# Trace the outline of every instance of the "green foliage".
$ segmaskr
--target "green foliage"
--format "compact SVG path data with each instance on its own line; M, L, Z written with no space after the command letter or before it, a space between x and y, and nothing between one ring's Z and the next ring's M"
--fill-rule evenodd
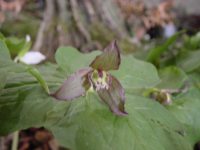
M125 56L127 57L122 57L122 61L120 67L121 68L117 71L113 71L113 73L112 74L116 76L119 79L123 86L124 87L127 89L147 88L155 86L160 80L157 73L156 69L152 64L142 61L138 60L131 56Z
M3 34L2 33L0 39L5 42L6 45L9 50L10 53L12 57L16 57L18 59L23 56L24 56L25 53L30 50L32 42L30 41L26 41L26 39L19 38L13 37L5 38Z
M85 67L89 67L89 65L92 61L100 52L99 51L95 51L91 53L83 55L76 49L72 47L62 47L58 49L55 55L55 58L58 65L65 71L66 71L71 74L72 73L81 68Z
M186 74L180 69L174 66L170 66L159 70L159 75L161 79L161 81L157 86L158 88L165 89L178 89L182 87L187 78Z
M48 127L63 146L69 147L70 149L79 150L109 150L111 149L120 150L124 149L129 150L137 149L135 150L153 150L157 149L162 150L166 149L179 150L188 150L192 149L190 144L185 136L178 133L180 132L184 132L183 126L166 110L162 106L155 102L136 95L126 95L127 100L126 107L129 114L127 117L119 117L115 116L101 104L93 99L99 99L96 95L90 94L87 99L81 99L73 103L67 111L66 116L53 126Z
M7 58L9 60L10 59L10 55L8 49L8 48L4 41L0 40L0 50L1 48L0 53L0 57L1 59L0 60L4 60L4 58L7 62ZM3 61L2 62L3 64Z
M197 33L197 34L191 37L189 37L187 36L185 40L185 45L184 46L188 49L192 50L199 49L200 47L200 32Z
M41 65L36 68L13 62L10 56L8 46L5 40L0 40L0 131L0 135L4 135L22 129L33 127L46 127L52 132L60 144L73 150L108 150L112 149L119 150L123 149L128 150L164 150L168 149L173 150L192 150L194 143L200 139L200 124L199 120L200 108L200 92L198 88L199 83L199 67L196 66L191 69L191 65L183 65L186 61L176 60L182 69L175 66L169 66L158 70L151 64L137 59L129 55L122 57L122 61L118 71L113 71L112 74L116 76L122 84L126 92L126 103L125 107L129 115L123 117L115 116L101 101L97 94L91 93L85 96L76 99L72 101L57 101L47 93L53 93L62 84L66 77L78 69L89 66L90 62L101 52L97 51L88 54L82 54L72 47L63 47L58 49L56 53L56 61L58 65L49 63ZM186 81L190 83L185 93L180 92L175 95L171 95L173 100L172 105L165 107L150 98L136 94L137 90L153 88L164 89L180 89ZM151 57L155 61L164 50L159 51L157 54ZM189 52L195 52L197 56L198 50L186 50ZM180 57L183 51L180 51L179 55L174 58ZM174 42L168 42L167 47ZM194 61L194 58L190 60Z
M171 46L174 42L175 44L175 42L179 36L180 36L181 32L179 32L175 34L168 39L167 39L165 43L150 50L147 56L147 61L154 62L159 59L160 55L164 52L168 50L169 46Z
M188 51L182 52L179 56L177 60L177 64L185 71L187 72L191 72L200 67L200 50L195 50L197 51Z
M136 44L131 43L129 39L124 39L119 41L119 45L121 49L123 54L130 54L134 52L138 49Z
M8 49L9 49L11 54L15 56L22 50L26 42L25 39L21 39L14 37L9 37L11 38L6 38L5 40L7 47L8 45Z
M200 119L200 112L199 114L200 108L200 91L194 88L192 88L186 93L181 94L177 96L176 95L174 102L172 106L168 108L178 120L185 125L186 129L187 129L185 134L189 134L188 135L193 143L194 145L200 138L200 122L199 117Z
M49 89L47 84L39 72L36 68L28 68L28 72L33 75L44 89L48 94L50 94Z

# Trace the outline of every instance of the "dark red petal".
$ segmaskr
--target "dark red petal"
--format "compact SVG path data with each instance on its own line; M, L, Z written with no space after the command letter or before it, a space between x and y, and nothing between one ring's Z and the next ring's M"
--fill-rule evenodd
M105 49L104 49L102 54L96 57L94 61L90 64L90 68L91 67L95 69L108 71L109 70L117 70L119 67L121 61L120 56L120 51L118 46L117 45L116 41L111 42Z
M125 101L125 93L123 88L119 82L116 78L110 75L111 80L111 84L109 85L109 89L107 90L105 89L97 91L100 97L109 107L114 114L121 116L123 116L127 114L125 111L124 107Z
M86 79L86 75L93 69L89 68L84 68L86 69L81 69L76 72L69 77L55 93L51 94L51 95L57 99L62 100L71 100L77 97L81 96L85 94L85 88L83 84Z

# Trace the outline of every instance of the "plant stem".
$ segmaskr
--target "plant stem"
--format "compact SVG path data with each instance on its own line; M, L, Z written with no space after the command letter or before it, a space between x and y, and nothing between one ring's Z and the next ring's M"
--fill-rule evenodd
M15 131L17 132L14 132L13 137L12 146L11 150L17 150L18 148L19 135L19 131Z

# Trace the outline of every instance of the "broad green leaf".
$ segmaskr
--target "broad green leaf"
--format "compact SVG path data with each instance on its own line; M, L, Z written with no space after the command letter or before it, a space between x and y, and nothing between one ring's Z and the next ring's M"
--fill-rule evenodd
M67 109L68 103L58 103L46 94L42 88L37 85L39 84L32 82L34 83L27 83L20 86L7 88L2 91L0 97L0 120L1 124L0 129L0 135L4 135L10 133L14 131L31 127L39 127L44 126L47 122L53 123L57 122L60 117L62 117ZM56 110L59 112L53 112ZM58 106L62 108L56 108L58 107ZM62 109L62 111L61 111L58 109Z
M85 100L84 98L72 102L65 116L62 120L52 126L47 126L53 133L56 138L60 143L60 144L73 150L124 150L169 150L192 150L192 147L188 141L186 135L184 130L182 125L165 109L159 104L149 99L144 98L139 96L130 95L126 95L127 100L126 107L129 114L125 117L121 117L113 115L106 107L97 101L99 98L92 94L90 94Z
M121 149L153 150L158 149L163 150L167 149L182 150L190 150L191 148L186 136L181 134L185 132L181 124L160 105L157 103L139 96L130 95L126 95L126 109L129 114L127 117L118 117L114 115L110 111L106 106L100 103L100 99L96 95L92 94L87 97L82 97L71 102L59 102L51 97L49 97L39 85L35 78L33 77L25 71L17 72L19 71L11 67L12 72L3 90L0 95L0 120L1 124L0 129L0 134L6 134L14 131L31 127L39 127L44 126L50 129L62 144L67 147L78 150L80 149L95 150L110 149L112 148L116 150ZM42 75L45 75L45 80L47 77L47 84L58 83L60 82L59 76L52 78L53 73L51 73L52 69L47 70L40 68ZM141 61L135 60L135 64L144 64ZM149 69L154 66L145 63ZM152 138L148 138L150 134Z
M10 57L9 52L7 47L4 42L0 40L0 67L3 65L5 60L8 59L9 61ZM0 68L0 69L0 92L1 90L5 85L7 76L7 71L1 69L3 68Z
M168 39L167 40L165 43L150 50L147 56L147 61L153 62L160 57L160 55L164 52L168 50L169 46L170 46L175 42L182 32L179 32L175 34Z
M5 39L4 35L0 32L0 40L4 40Z
M199 88L200 90L200 69L199 67L199 71L197 71L193 72L188 75L191 81L194 85L195 86Z
M199 49L200 47L200 32L197 33L197 34L191 37L187 37L185 43L184 47L185 45L185 49L186 47L188 50L192 50Z
M6 45L3 41L0 40L0 90L5 86L6 82L9 77L9 75L13 73L15 71L20 71L24 69L19 65L18 66L12 62L11 58L10 57L9 51Z
M7 68L8 66L3 67L4 69L13 72L8 72L9 76L6 81L6 85L0 92L0 120L1 124L0 129L0 134L7 134L14 131L30 127L36 127L44 126L48 122L53 123L57 122L58 119L63 116L68 106L68 103L58 103L45 92L39 85L37 80L41 80L37 73L33 75L39 79L37 79L27 72L26 69L22 70L15 70L19 65L12 62L13 66L9 66L9 69ZM43 70L42 74L45 75L48 84L52 86L52 82L54 86L58 83L61 84L60 77L58 77L57 73L51 73L53 67L49 68L49 72L41 67L39 69ZM42 82L44 81L39 81Z
M5 87L7 76L7 72L3 71L1 71L0 74L0 93L2 88L3 90L4 85Z
M131 56L125 56L127 57L122 57L121 64L119 70L111 72L120 82L124 88L132 89L139 88L147 88L152 87L160 82L160 80L158 76L156 68L151 64L143 61L138 60Z
M35 68L29 68L27 69L29 73L35 77L40 84L48 94L50 94L48 86L46 82L41 75L39 71Z
M200 50L195 50L197 51L186 51L182 52L180 56L178 57L177 64L179 66L185 71L187 72L191 72L200 67Z
M182 125L171 113L158 103L149 99L139 96L126 94L126 100L125 109L129 114L124 117L120 117L113 114L106 105L102 104L99 98L94 94L90 94L85 97L81 97L71 102L59 102L50 96L39 86L38 79L44 77L51 91L57 88L65 78L65 73L57 68L56 66L47 64L43 66L39 66L38 69L41 73L42 77L36 73L33 78L26 70L27 67L22 65L13 63L9 58L9 54L6 49L5 51L0 51L1 57L6 59L0 59L0 72L7 72L7 78L0 93L0 134L3 135L14 131L31 127L39 127L43 126L51 130L55 136L63 146L76 150L111 150L109 149L120 150L124 149L127 150L164 150L168 149L173 150L192 150L192 145L188 139L188 135L192 135L189 129ZM119 70L113 72L123 86L128 90L131 88L145 88L152 87L160 81L156 70L154 66L148 63L136 59L132 57L127 57L122 59L122 63ZM87 67L90 63L95 53L82 55L77 51L67 51L69 59L65 60L64 54L67 48L63 48L61 53L55 58L64 71L68 66L73 72L81 67ZM7 52L8 57L5 56Z
M167 89L177 89L181 88L184 84L184 83L187 78L186 74L180 69L174 66L169 66L171 67L167 67L159 70L159 72L158 72L161 79L161 81L157 86L158 88Z
M154 66L150 64L136 59L131 56L126 56L128 57L122 57L121 64L119 70L113 72L122 84L124 87L133 88L146 88L151 87L155 85L159 82L159 78L158 77L157 72ZM68 47L64 48L64 47L58 49L56 55L56 60L59 66L64 70L70 70L71 73L74 72L80 68L83 68L89 66L89 65L92 61L100 52L96 51L89 54L83 54L79 52L75 49L71 47Z
M72 47L60 47L62 48L58 48L57 53L56 51L55 58L57 63L62 69L67 71L68 73L72 73L82 68L89 67L90 63L95 59L95 57L101 53L100 51L96 51L86 54L84 54L80 52L76 49Z
M47 82L49 88L53 87L52 86L56 87L54 86L60 86L62 82L66 79L66 74L63 70L58 67L58 65L50 63L45 63L45 64L37 66L37 68L41 74L42 76L43 77L44 77L46 82Z
M12 61L9 56L8 50L4 44L5 49L1 49L0 70L0 77L5 79L1 90L0 91L0 134L7 134L13 132L13 131L35 126L43 126L46 122L50 121L51 123L55 122L60 117L57 117L61 115L65 112L67 104L62 104L62 113L59 108L53 108L59 105L60 107L61 103L57 104L54 99L49 96L39 85L38 80L43 84L41 77L36 72L32 70L35 77L34 77L29 73L27 71L27 66L21 65L22 64L17 64ZM52 88L52 82L54 86L61 83L62 76L60 74L52 64L51 67L45 66L45 70L42 66L38 69L43 71L41 71L48 83ZM59 110L56 112L52 115L53 110ZM2 77L5 75L6 79ZM63 108L65 105L65 109Z
M6 59L10 59L10 56L9 51L4 41L0 40L0 60Z
M194 144L200 140L200 101L200 91L194 88L192 88L186 93L181 94L174 98L174 101L172 106L168 107L169 112L170 110L178 120L185 125L188 136L189 136L192 143L193 144Z

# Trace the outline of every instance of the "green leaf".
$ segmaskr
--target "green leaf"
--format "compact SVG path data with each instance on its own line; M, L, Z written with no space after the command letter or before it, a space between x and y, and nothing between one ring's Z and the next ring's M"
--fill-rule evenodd
M61 68L69 73L72 73L82 68L89 67L89 65L96 56L100 54L100 51L96 51L86 54L84 54L80 52L76 49L72 47L60 47L62 48L58 48L57 53L56 51L55 58L57 63Z
M200 75L200 69L199 67L199 71L197 71L193 72L188 75L190 79L194 86L198 87L200 90L200 77L199 79Z
M177 89L181 88L184 84L184 83L187 78L186 74L180 69L174 66L170 66L159 70L159 75L161 79L161 81L157 86L158 88L165 89Z
M181 53L177 60L177 65L181 67L184 71L189 72L191 72L200 67L200 50L195 50L197 51L185 51Z
M8 37L10 38L6 38L5 41L6 44L12 56L13 55L17 55L21 50L24 46L26 42L25 39L21 39L14 37Z
M199 49L200 47L200 32L197 33L197 34L191 37L187 37L185 42L185 46L188 50L192 50Z
M147 88L152 87L159 83L160 81L159 77L158 76L156 68L151 64L143 61L138 60L131 56L125 56L127 57L122 57L121 64L119 70L115 71L112 72L112 73L120 82L125 89L130 89L143 88Z
M140 96L126 94L126 100L125 109L129 114L124 117L115 116L106 106L99 102L100 100L96 94L90 94L85 97L82 97L71 102L58 102L47 94L40 86L37 80L42 80L40 75L34 72L34 76L31 76L23 65L13 63L11 60L6 58L6 50L1 57L5 57L5 59L0 59L0 72L7 72L7 78L0 94L0 133L1 135L10 133L14 131L31 127L39 127L43 126L50 129L63 146L78 150L108 150L112 149L117 150L130 150L134 149L141 150L164 150L168 149L173 150L192 150L192 146L188 139L188 131L190 134L190 130L185 130L184 126L167 110L163 106L156 102ZM122 63L119 70L113 73L117 76L119 80L127 89L134 88L141 88L153 86L159 82L159 79L155 67L148 63L135 59L132 57L127 57L122 59ZM39 66L38 69L45 79L50 90L57 89L60 84L64 79L65 73L53 65L46 64L45 66ZM72 72L74 68L76 71L79 64L87 63L87 61L80 62L83 56L83 60L89 59L87 54L79 57L78 54L76 59L80 61L73 68L73 58L72 58L60 66L70 66Z
M139 96L130 95L126 95L127 100L126 107L129 114L125 117L121 117L113 115L106 107L99 103L96 99L99 98L92 94L86 99L78 100L73 102L67 112L64 118L57 123L52 126L47 126L53 133L56 138L60 143L62 145L72 150L108 150L112 149L117 150L165 150L169 149L172 150L192 150L191 146L187 139L186 135L180 134L185 132L181 124L166 110L162 106L155 102L149 99L144 98Z
M0 67L0 73L2 68L2 70L6 70L8 77L6 81L6 84L0 93L0 120L1 124L0 129L0 134L3 135L10 133L16 130L24 129L30 127L39 127L43 126L47 123L48 124L57 122L64 114L69 104L67 103L57 103L56 100L49 96L39 85L37 80L41 80L41 85L43 82L40 75L38 75L36 70L31 70L34 76L27 72L26 67L22 70L20 65L12 62L12 66L6 65ZM54 88L57 83L61 84L60 76L56 73L57 71L52 72L53 65L50 69L48 66L45 66L46 69L39 67L40 70L42 70L41 74L45 75L45 78L52 89L52 82ZM48 67L48 72L47 70Z
M48 86L46 82L41 75L39 71L35 68L29 68L27 69L29 73L35 77L40 84L48 94L50 94Z
M7 72L3 71L1 71L0 74L0 93L2 88L3 89L6 83L7 76Z
M0 60L7 59L11 59L10 56L9 51L4 41L0 40Z
M10 74L11 74L16 71L21 71L24 69L21 66L13 63L10 56L9 51L6 45L3 41L0 40L0 91L2 90L5 85L7 81L7 79L9 79Z
M179 32L175 34L168 39L167 40L165 43L150 50L147 56L147 61L153 62L159 58L162 53L168 50L169 46L171 46L174 42L175 44L175 42L182 32Z
M0 120L1 124L0 129L0 135L4 135L10 133L14 131L31 127L40 127L46 125L44 124L54 123L58 121L64 114L67 109L68 104L66 103L59 103L58 103L46 94L43 89L40 88L37 84L29 82L20 86L14 87L8 87L1 92L0 101ZM57 107L58 105L62 108L62 112L61 113ZM54 112L55 110L58 110L59 112L58 112ZM64 106L61 107L60 105L62 104ZM53 111L54 114L52 114Z
M0 40L4 40L5 39L4 35L0 32Z
M4 65L4 61L5 61L7 60L5 59L10 60L10 57L8 49L4 42L0 40L0 67L3 65ZM7 71L3 70L2 69L1 67L0 69L0 92L1 90L4 86L5 86L7 77Z
M174 98L174 101L172 106L168 107L168 110L172 112L177 119L180 120L181 123L185 125L188 136L189 136L192 143L193 144L194 144L200 140L200 119L199 121L200 115L200 91L194 88L192 88L186 93L181 94Z
M177 150L193 150L185 135L179 134L185 132L183 126L165 109L159 104L149 99L133 95L126 95L126 103L125 108L129 114L125 117L120 117L113 115L107 107L99 102L100 98L93 94L88 95L88 97L82 97L71 102L58 102L47 94L38 84L34 77L24 70L24 71L15 68L21 65L9 62L12 65L8 67L2 65L1 67L11 72L4 88L0 94L0 120L1 124L0 129L0 134L6 134L14 131L31 127L39 127L44 126L50 129L61 144L72 149L103 150L111 149L120 150L122 149L153 150L157 149L162 150L168 149ZM45 66L46 69L42 68L39 68L47 83L57 88L57 85L64 77L58 74L61 73L53 66ZM132 58L125 63L129 63L133 61L136 68L141 70L136 70L137 73L145 68L149 74L157 74L155 69L152 65L135 59L131 57ZM52 67L54 70L52 73ZM139 67L144 67L143 69ZM147 72L142 72L146 74Z

